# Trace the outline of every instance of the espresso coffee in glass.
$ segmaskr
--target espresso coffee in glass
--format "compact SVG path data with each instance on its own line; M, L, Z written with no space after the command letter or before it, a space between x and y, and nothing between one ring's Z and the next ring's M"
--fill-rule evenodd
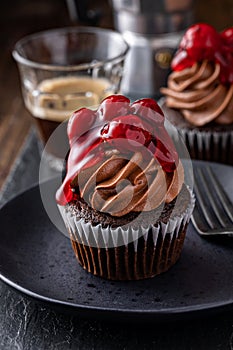
M20 72L22 92L25 105L36 121L41 141L45 145L57 127L69 118L74 111L82 107L91 107L97 105L108 95L119 93L125 58L128 50L128 46L122 37L120 33L110 30L91 27L69 27L50 30L26 36L17 42L13 51L13 56L17 63ZM55 144L54 149L49 149L51 158L60 156ZM63 138L62 131L59 137Z

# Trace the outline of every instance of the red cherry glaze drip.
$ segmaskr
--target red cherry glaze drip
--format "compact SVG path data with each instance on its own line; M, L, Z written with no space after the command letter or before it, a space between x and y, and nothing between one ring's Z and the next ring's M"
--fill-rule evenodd
M151 99L142 99L137 101L130 105L129 99L121 95L114 95L103 100L97 111L93 111L83 108L75 112L68 124L68 133L70 145L70 151L67 163L67 172L62 185L57 191L56 196L58 204L65 205L69 202L77 198L77 194L73 191L71 183L81 170L92 166L98 163L104 158L106 149L118 149L122 154L137 151L140 147L140 151L147 156L149 150L158 161L166 172L173 172L178 164L178 155L174 147L173 143L164 127L164 116L162 111L155 101ZM90 126L90 130L86 130L85 124Z
M63 194L65 201L65 203L68 203L72 201L73 200L77 199L77 195L73 192L70 185L71 181L70 179L69 181L67 181L64 185L63 190Z
M181 41L178 49L172 61L171 66L172 70L179 71L191 67L194 63L207 60L220 64L220 81L225 84L233 82L233 28L229 28L221 33L217 32L214 27L205 23L199 23L189 27Z
M104 155L100 147L100 148L98 153L98 146L100 146L103 140L100 136L100 132L98 128L94 128L80 137L76 139L72 144L67 162L67 172L64 180L62 186L58 190L56 194L56 199L59 205L63 205L75 199L75 194L72 189L71 184L72 181L81 170L94 165L100 161Z

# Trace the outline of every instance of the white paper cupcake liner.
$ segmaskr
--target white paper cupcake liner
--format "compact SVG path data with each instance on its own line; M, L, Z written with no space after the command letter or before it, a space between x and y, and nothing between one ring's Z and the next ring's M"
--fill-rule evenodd
M159 102L159 106L160 105L166 117L169 122L179 133L182 137L191 158L194 159L210 161L232 165L233 165L233 135L232 124L228 126L224 126L224 130L219 130L217 131L213 128L209 127L209 129L200 127L193 128L189 128L186 124L186 122L180 111L178 110L167 107L166 102L166 98L162 97ZM177 142L175 146L180 145Z
M233 165L233 130L225 131L222 132L198 130L194 129L193 130L185 129L178 128L179 131L183 138L189 152L191 158L196 159L216 162L228 164Z
M95 275L114 280L132 280L152 277L170 268L178 259L182 249L188 223L190 219L195 203L194 197L190 190L191 199L189 204L184 213L169 220L167 224L160 222L156 226L140 227L136 228L132 226L112 228L109 226L105 228L99 224L95 226L83 219L78 219L65 207L58 206L70 236L72 245L76 256L83 268Z
M110 226L104 227L100 224L94 226L89 222L87 222L83 219L78 218L74 215L64 206L59 206L59 210L69 233L71 232L77 242L90 246L100 248L106 248L104 249L125 245L125 246L134 241L135 251L137 251L137 241L142 235L146 240L149 231L153 232L152 233L154 243L156 243L159 232L163 237L168 233L176 236L179 231L181 225L185 225L190 219L194 206L194 196L190 190L191 198L190 203L184 213L169 220L166 224L162 222L157 223L155 226L151 224L145 227L141 226L136 228L130 223L121 227L114 228Z

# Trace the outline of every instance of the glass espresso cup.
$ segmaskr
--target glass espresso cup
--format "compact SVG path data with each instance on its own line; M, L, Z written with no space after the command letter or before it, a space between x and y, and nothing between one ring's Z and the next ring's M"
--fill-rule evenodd
M63 122L68 119L73 112L82 107L91 107L99 104L101 100L109 95L119 93L125 58L129 47L122 37L120 33L110 30L91 27L68 27L50 30L26 36L16 43L12 54L18 65L21 79L21 85L24 103L36 122L42 144L45 145L56 128ZM50 154L51 158L60 156L55 144L53 149L45 148ZM59 137L64 137L61 131Z

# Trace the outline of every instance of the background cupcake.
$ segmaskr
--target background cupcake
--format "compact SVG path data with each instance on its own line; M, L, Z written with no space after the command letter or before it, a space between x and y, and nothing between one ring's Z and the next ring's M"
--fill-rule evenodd
M162 109L171 123L176 126L184 138L186 144L192 158L225 163L233 165L233 28L226 29L222 33L218 33L211 25L200 23L192 26L187 30L173 59L171 67L173 71L168 78L168 82L167 87L161 88L161 92L166 98L160 101Z
M100 104L98 110L94 111L84 108L74 113L68 124L68 133L70 145L70 151L67 161L67 170L65 178L57 193L56 197L60 211L70 235L72 245L77 258L82 267L95 275L114 280L133 280L152 277L169 269L178 259L181 253L188 223L194 206L194 202L191 190L184 184L184 169L172 141L164 127L164 117L162 111L154 100L148 99L139 100L131 104L127 97L114 95L107 98Z

